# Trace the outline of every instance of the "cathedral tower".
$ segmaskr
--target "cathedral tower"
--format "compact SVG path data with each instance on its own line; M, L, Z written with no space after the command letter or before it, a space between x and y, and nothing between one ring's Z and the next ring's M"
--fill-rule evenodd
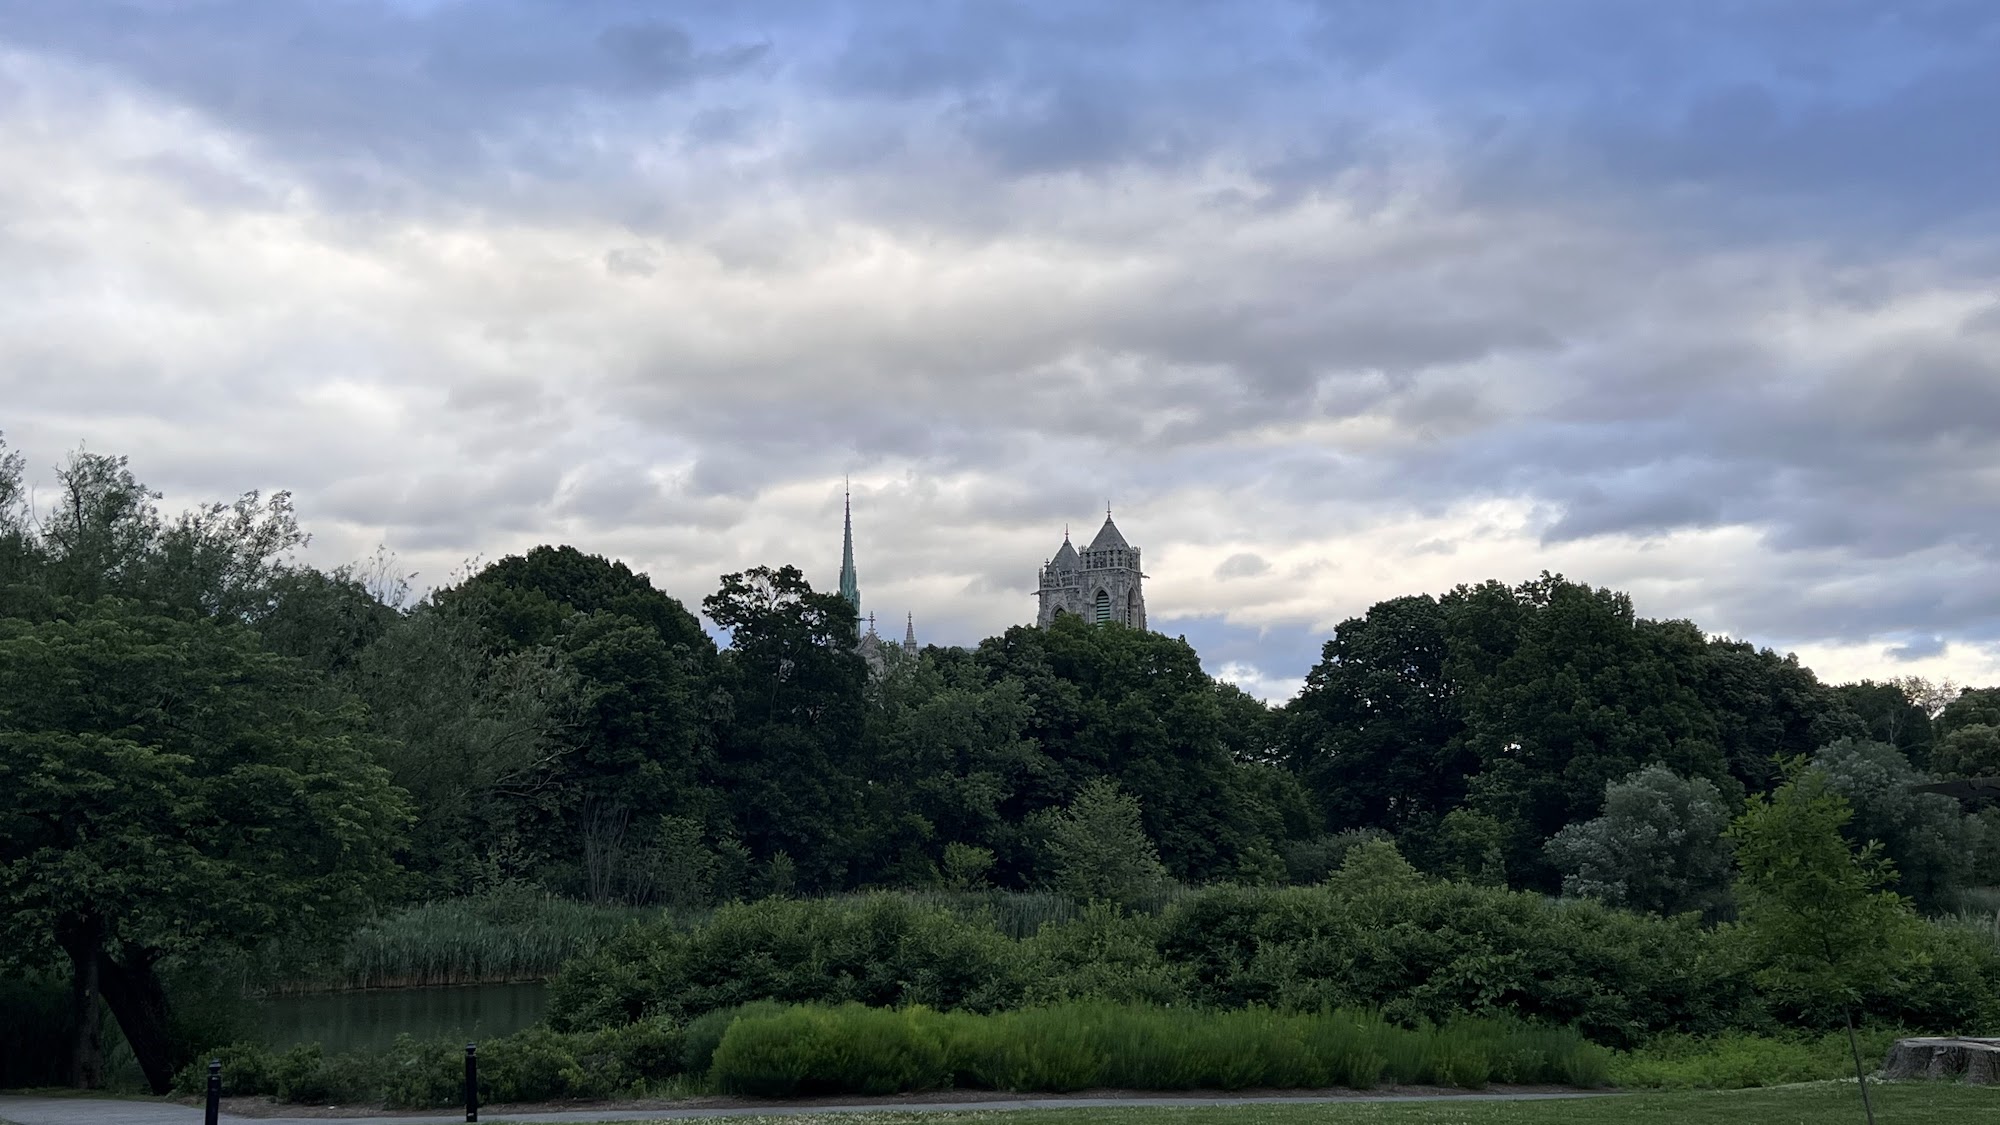
M851 490L844 490L844 514L843 559L839 579L839 595L853 607L857 616L856 630L857 640L860 635L860 598L854 558L851 511Z
M1066 536L1060 550L1040 571L1038 626L1046 629L1060 613L1079 614L1092 623L1115 622L1139 629L1146 628L1140 549L1130 546L1116 527L1107 508L1106 520L1089 546L1078 552Z

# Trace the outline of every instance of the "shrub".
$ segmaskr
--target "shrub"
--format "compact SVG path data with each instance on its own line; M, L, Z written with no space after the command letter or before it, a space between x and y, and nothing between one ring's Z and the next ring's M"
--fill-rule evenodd
M682 1069L690 1075L706 1076L711 1068L715 1052L730 1025L741 1017L771 1015L785 1010L783 1005L770 1001L758 1001L736 1007L711 1011L692 1020L685 1029L681 1062Z
M785 1097L800 1094L833 1093L878 1094L935 1088L947 1084L952 1076L937 1026L925 1008L892 1011L851 1004L838 1008L794 1007L777 1013L744 1017L731 1024L715 1053L712 1074L715 1085L725 1092L754 1096Z
M1832 1033L1817 1037L1782 1037L1733 1032L1706 1038L1678 1035L1663 1036L1638 1050L1618 1053L1611 1062L1609 1077L1615 1085L1630 1088L1689 1089L1733 1089L1852 1078L1852 1065L1845 1033ZM1902 1031L1870 1028L1861 1037L1864 1060L1879 1059Z
M854 1005L800 1008L739 1019L730 1026L714 1056L713 1082L724 1091L759 1096L829 1093L878 1094L943 1086L1057 1092L1104 1086L1157 1090L1371 1086L1384 1074L1398 1081L1478 1087L1491 1080L1595 1085L1604 1082L1608 1055L1574 1032L1499 1019L1458 1021L1441 1027L1400 1028L1371 1013L1286 1014L1264 1009L1223 1012L1105 1004L1075 1004L983 1015L932 1012L921 1007L888 1012Z

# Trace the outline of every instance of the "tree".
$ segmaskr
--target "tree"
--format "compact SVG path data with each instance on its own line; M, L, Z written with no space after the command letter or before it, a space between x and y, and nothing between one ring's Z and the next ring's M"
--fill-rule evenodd
M467 893L477 885L523 874L509 865L520 860L519 807L554 786L569 746L565 724L575 705L576 678L547 647L494 654L487 632L466 613L447 605L427 605L398 624L360 654L348 680L368 706L372 727L384 736L377 753L397 786L411 794L414 814L408 863L436 892Z
M1724 834L1731 821L1727 804L1711 781L1680 777L1664 767L1653 764L1606 786L1603 814L1564 828L1546 845L1551 861L1563 875L1563 893L1600 899L1613 905L1670 915L1691 911L1713 911L1725 897L1732 859Z
M1847 837L1857 846L1876 840L1900 874L1900 886L1924 912L1951 908L1957 892L1969 878L1976 845L1972 828L1959 803L1950 797L1913 791L1914 786L1934 779L1914 767L1893 746L1865 740L1845 739L1826 746L1811 757L1812 765L1824 775L1829 789L1843 796L1851 810Z
M1794 758L1788 765L1787 780L1772 797L1755 796L1730 830L1740 872L1736 890L1740 922L1735 934L1758 967L1755 977L1765 989L1808 1010L1818 1005L1838 1008L1843 1015L1865 1111L1872 1124L1873 1116L1855 1036L1853 1008L1890 979L1913 939L1917 920L1907 900L1888 889L1896 870L1875 843L1856 850L1842 834L1853 813L1824 773Z
M293 661L264 652L249 629L214 621L177 619L113 597L86 604L60 600L46 620L0 619L0 790L10 795L0 817L0 939L14 945L53 941L69 959L76 1002L88 1014L100 990L153 1090L164 1093L177 1064L169 1005L157 971L162 960L222 946L241 948L296 932L320 937L385 894L397 870L391 858L407 818L403 798L371 758L359 707L332 704L324 683ZM78 1038L75 1077L93 1078L88 1038Z
M1046 848L1052 886L1060 892L1085 901L1107 901L1130 905L1161 889L1167 882L1167 873L1143 827L1139 801L1108 778L1100 778L1087 783L1066 809L1052 815L1045 814Z
M1932 767L1941 776L1955 778L1982 778L2000 776L2000 728L1982 723L1971 723L1954 728L1938 740L1933 750Z
M723 576L720 590L703 600L705 614L732 634L717 680L727 694L729 719L721 748L719 769L732 805L733 817L753 852L768 862L783 851L804 890L829 890L845 885L850 875L862 802L863 766L858 759L865 707L866 664L854 651L855 612L840 595L815 592L796 566L761 568Z
M1397 598L1373 605L1363 617L1343 621L1323 647L1320 662L1309 672L1304 689L1284 710L1286 758L1317 801L1328 826L1338 830L1377 828L1394 833L1440 818L1464 799L1467 779L1477 769L1478 759L1465 744L1458 682L1445 673L1449 652L1444 609L1432 597Z
M1935 691L1923 680L1912 677L1884 682L1868 680L1838 686L1834 691L1836 698L1853 712L1863 725L1867 738L1894 746L1914 762L1926 763L1933 743L1932 712L1926 705L1935 699Z

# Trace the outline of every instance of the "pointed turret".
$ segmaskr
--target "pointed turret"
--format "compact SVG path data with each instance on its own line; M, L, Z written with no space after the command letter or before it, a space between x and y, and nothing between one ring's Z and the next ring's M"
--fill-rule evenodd
M856 631L858 637L860 630L859 622L860 598L854 556L851 514L851 489L844 488L843 560L839 578L839 595L848 602L857 615Z
M1066 532L1062 546L1048 565L1052 568L1059 570L1076 570L1080 565L1079 557Z
M1108 509L1107 516L1102 527L1087 549L1093 551L1112 549L1129 549L1129 545L1113 522Z
M915 653L917 646L916 636L914 632L913 613L906 613L906 633L904 641L905 652Z

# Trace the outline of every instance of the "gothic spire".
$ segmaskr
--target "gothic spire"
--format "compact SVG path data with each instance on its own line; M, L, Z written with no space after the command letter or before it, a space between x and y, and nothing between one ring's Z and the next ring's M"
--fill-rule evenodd
M906 633L904 644L906 652L914 653L918 649L914 630L913 613L906 613Z
M839 580L839 595L848 602L857 614L856 632L859 636L860 596L854 558L851 512L851 488L844 479L844 504L843 557Z

